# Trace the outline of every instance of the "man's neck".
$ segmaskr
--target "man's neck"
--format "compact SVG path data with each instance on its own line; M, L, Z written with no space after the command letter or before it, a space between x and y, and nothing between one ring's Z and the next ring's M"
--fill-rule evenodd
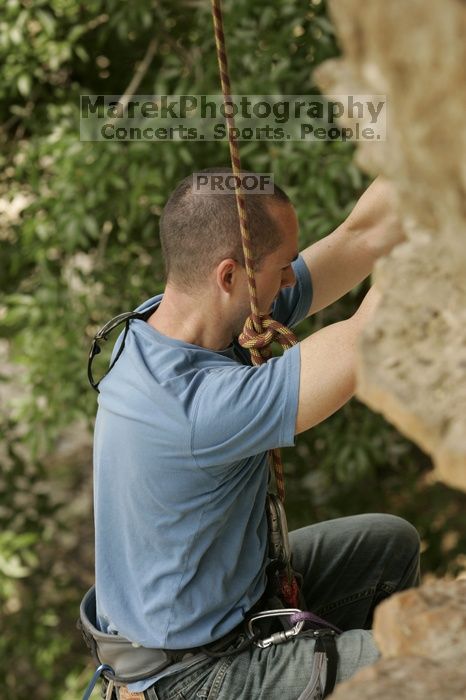
M226 349L232 343L233 335L230 329L225 327L225 321L212 307L207 298L200 302L186 294L173 290L167 286L164 293L162 300L156 310L149 318L147 322L156 330L166 336L215 351Z

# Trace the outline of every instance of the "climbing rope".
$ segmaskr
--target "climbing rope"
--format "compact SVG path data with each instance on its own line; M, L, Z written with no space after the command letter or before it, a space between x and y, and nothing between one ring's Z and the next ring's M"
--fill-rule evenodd
M217 53L227 127L232 170L235 177L235 192L249 292L251 312L245 323L242 333L238 339L241 346L250 350L253 365L261 365L271 357L271 343L276 341L286 350L298 342L294 333L288 328L267 315L261 315L258 306L256 285L254 273L254 260L245 201L241 183L241 165L238 144L234 129L235 125L225 41L221 5L221 0L211 0ZM283 503L285 496L285 490L283 472L283 466L279 449L272 449L270 454L275 476L278 497Z

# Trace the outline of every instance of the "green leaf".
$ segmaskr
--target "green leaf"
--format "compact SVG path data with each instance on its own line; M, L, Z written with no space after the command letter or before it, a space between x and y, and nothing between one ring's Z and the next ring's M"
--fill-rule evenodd
M17 84L18 90L22 96L26 97L30 94L32 83L31 78L29 74L24 73L19 76L17 80Z
M85 63L89 61L89 55L85 48L81 45L77 45L73 48L75 53L81 61Z
M48 12L41 9L36 9L36 15L48 36L52 36L55 30L56 22L55 18Z

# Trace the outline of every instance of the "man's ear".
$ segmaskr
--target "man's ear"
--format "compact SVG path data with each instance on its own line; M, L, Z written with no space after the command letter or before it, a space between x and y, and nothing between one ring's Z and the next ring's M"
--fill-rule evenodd
M239 270L239 265L237 261L231 258L228 258L221 261L216 268L216 281L218 286L226 293L231 293L237 279Z

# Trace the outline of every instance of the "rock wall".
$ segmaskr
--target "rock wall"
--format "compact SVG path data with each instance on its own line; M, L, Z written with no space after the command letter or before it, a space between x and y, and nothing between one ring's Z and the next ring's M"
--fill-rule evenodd
M334 693L329 697L333 700L464 700L466 687L466 671L454 665L439 664L436 660L412 657L402 659L385 659L374 665L361 670L350 680L339 685Z
M387 658L414 656L433 659L438 662L449 661L455 662L466 673L463 663L466 647L466 579L456 581L434 581L418 589L412 589L391 597L376 609L374 620L374 637L383 656ZM466 682L464 688L466 698Z
M332 0L330 7L344 58L325 63L317 72L317 80L327 94L386 94L388 109L387 141L363 142L358 146L357 160L371 174L382 174L392 181L398 194L399 211L408 240L377 264L374 279L383 296L377 317L362 342L357 393L364 402L383 414L403 432L433 456L439 478L455 487L466 489L466 133L464 126L466 62L466 2L462 0L373 0Z
M464 700L466 696L466 670L463 663L466 649L466 580L452 582L436 581L417 589L409 590L393 596L382 603L376 610L374 625L374 635L383 657L379 662L358 672L352 679L339 685L331 696L332 700L424 700L431 698L437 700Z
M365 0L331 0L331 10L344 58L326 63L318 70L317 79L326 94L386 94L388 107L387 141L360 143L357 154L358 163L370 173L385 175L397 191L399 212L407 240L376 265L375 281L383 296L376 318L364 336L360 351L358 394L363 401L380 412L434 457L438 477L452 486L466 489L466 134L464 127L466 63L466 0ZM332 696L336 700L458 700L466 698L466 581L440 581L390 597L376 609L373 633L384 658L338 687Z

